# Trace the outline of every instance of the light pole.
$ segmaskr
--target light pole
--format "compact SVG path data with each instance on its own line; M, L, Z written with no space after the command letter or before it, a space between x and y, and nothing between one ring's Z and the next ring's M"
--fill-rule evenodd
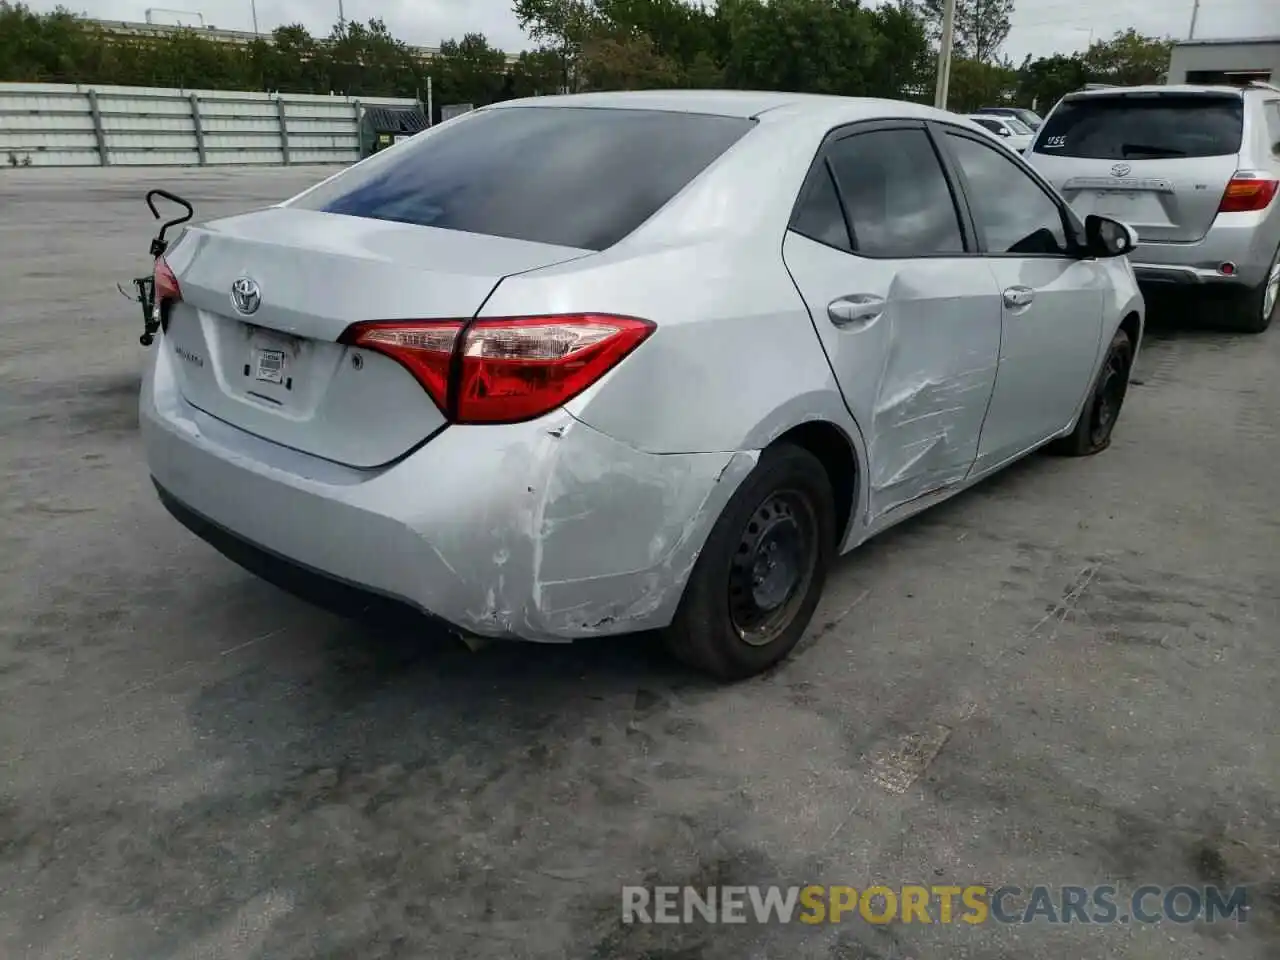
M256 0L251 0L251 6L253 29L255 36L259 35L259 29L256 11Z
M342 29L345 25L345 20L343 0L338 0L339 26Z
M1198 17L1198 13L1200 8L1200 0L1194 0L1189 31L1188 35L1188 39L1194 39L1194 34Z
M949 88L949 83L954 35L955 0L946 0L940 45L935 96L935 107L946 110Z

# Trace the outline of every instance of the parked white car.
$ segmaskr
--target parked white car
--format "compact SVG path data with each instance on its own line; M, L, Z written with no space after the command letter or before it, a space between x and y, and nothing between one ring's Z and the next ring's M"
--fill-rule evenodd
M1031 145L1035 135L1031 128L1015 117L986 114L971 114L968 119L984 128L1003 141L1015 152L1022 153Z

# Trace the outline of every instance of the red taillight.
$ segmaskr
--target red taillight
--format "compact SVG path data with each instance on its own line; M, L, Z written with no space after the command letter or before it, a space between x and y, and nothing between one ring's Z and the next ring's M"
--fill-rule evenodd
M647 320L599 314L475 320L469 324L455 321L427 322L383 322L356 324L343 335L342 342L384 353L408 368L451 419L461 423L508 423L536 418L562 405L591 385L646 339L654 328ZM456 380L450 377L456 355ZM459 343L459 332L467 329Z
M1219 207L1219 213L1249 212L1263 210L1270 204L1277 192L1280 182L1263 174L1256 174L1241 171L1236 173L1228 184Z
M155 260L154 271L154 291L155 303L158 305L165 302L180 301L182 297L180 286L173 272L162 256Z
M457 337L464 324L459 321L439 322L396 322L356 324L344 332L340 342L369 349L384 354L405 366L423 386L442 411L447 411L448 387L450 366Z

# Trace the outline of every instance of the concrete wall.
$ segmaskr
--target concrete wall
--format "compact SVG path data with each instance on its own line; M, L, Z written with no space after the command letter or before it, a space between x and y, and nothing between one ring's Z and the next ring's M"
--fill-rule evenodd
M315 164L351 162L359 158L359 121L361 105L414 105L413 100L243 92L49 84L0 84L0 165L61 166Z
M1280 86L1280 37L1266 39L1233 41L1187 41L1176 44L1171 55L1168 82L1174 84L1190 82L1187 74L1200 71L1270 71L1269 82Z

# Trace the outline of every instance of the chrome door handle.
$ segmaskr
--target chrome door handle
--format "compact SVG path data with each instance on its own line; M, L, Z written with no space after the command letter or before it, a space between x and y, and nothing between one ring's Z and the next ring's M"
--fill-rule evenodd
M1024 286L1014 286L1004 290L1003 295L1004 304L1010 308L1016 308L1028 306L1034 301L1035 291L1031 288Z
M856 294L833 300L828 307L828 316L833 325L841 327L870 323L881 315L886 304L883 297L867 294Z

